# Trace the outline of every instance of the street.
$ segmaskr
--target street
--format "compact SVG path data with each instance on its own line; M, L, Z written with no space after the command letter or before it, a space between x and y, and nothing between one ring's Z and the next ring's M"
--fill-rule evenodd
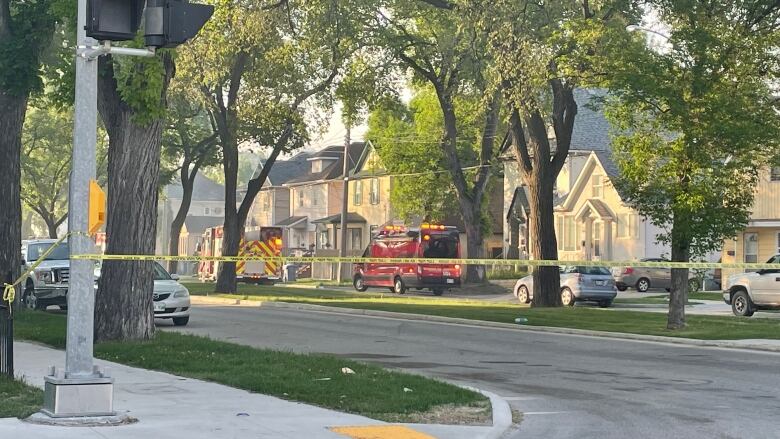
M198 306L193 309L190 326L176 330L259 347L305 352L329 353L470 385L494 392L507 399L513 408L524 413L522 425L512 438L624 438L628 437L743 438L776 438L780 405L780 381L776 378L779 355L765 353L542 333L330 313L257 308L252 307ZM170 331L169 323L162 323L160 327Z

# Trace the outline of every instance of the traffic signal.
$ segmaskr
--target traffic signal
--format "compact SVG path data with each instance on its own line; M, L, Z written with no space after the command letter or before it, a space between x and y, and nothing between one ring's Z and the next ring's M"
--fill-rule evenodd
M87 14L86 35L98 40L123 41L134 39L141 24L142 16L146 0L87 0Z
M147 47L169 48L178 46L195 36L213 14L214 7L210 5L193 4L186 0L148 0L146 12L145 35L145 43Z

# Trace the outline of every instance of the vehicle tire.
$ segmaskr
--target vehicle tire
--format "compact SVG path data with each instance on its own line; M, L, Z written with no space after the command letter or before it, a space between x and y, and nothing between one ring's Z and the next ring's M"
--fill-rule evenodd
M521 285L518 290L517 297L521 304L526 304L530 303L530 295L528 290L526 286L525 285Z
M398 294L405 294L406 290L406 286L404 285L403 281L400 277L396 277L394 280L394 284L393 291Z
M626 286L617 286L615 287L619 290L618 291L622 292L626 291L628 287Z
M599 307L602 308L608 308L612 306L613 302L613 300L603 300L599 302Z
M47 305L41 301L37 299L34 293L34 288L28 286L24 291L22 299L23 303L27 309L34 310L42 310L46 309Z
M689 293L691 293L698 292L700 288L700 284L698 280L696 279L689 279L688 284L688 289Z
M59 305L60 310L65 311L69 310L68 309L68 306L66 305Z
M575 301L575 297L572 291L568 288L563 288L561 291L561 299L563 306L568 307L570 307L574 306Z
M356 290L360 292L365 292L368 288L365 284L363 279L361 275L358 275L354 277L353 281L353 285Z
M189 316L184 316L186 317L175 317L172 319L175 326L185 326L188 324L189 320Z
M432 293L436 296L442 296L444 292L444 290L440 288L434 288L433 290L432 288Z
M737 291L733 296L731 301L732 303L732 309L733 313L737 316L749 317L753 315L755 311L755 309L749 296L746 291Z
M636 286L636 290L643 293L648 291L650 288L650 280L646 278L641 278L637 281Z

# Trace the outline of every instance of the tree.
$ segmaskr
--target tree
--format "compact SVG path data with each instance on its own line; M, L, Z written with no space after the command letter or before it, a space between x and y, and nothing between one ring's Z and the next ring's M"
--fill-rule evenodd
M306 120L306 106L311 98L318 98L322 104L329 104L328 97L340 68L353 49L356 30L362 22L354 18L360 10L360 1L318 0L298 3L283 1L260 9L254 1L216 2L215 14L203 30L203 36L185 51L180 59L188 82L193 84L215 122L221 147L225 180L225 217L222 255L237 256L239 244L251 205L265 182L269 172L279 155L302 146L307 139ZM270 152L261 173L248 181L246 193L238 209L236 196L239 146L248 142L269 148ZM235 262L220 263L216 289L221 292L236 292Z
M182 199L176 214L170 226L170 238L168 248L168 255L179 255L179 237L191 204L195 178L202 168L215 165L219 162L220 158L216 134L210 118L201 105L194 104L182 96L176 96L171 101L167 117L167 125L163 137L163 156L168 163L176 163L167 172L174 174L178 173L178 179L182 186ZM176 273L178 268L177 261L170 261L168 267L170 273Z
M155 250L158 192L162 132L164 127L167 89L174 72L172 54L168 51L160 51L156 57L146 58L104 56L99 59L98 109L109 137L108 160L108 189L106 230L107 242L106 251L110 254L153 254ZM99 280L95 303L95 340L108 340L148 339L152 337L155 329L152 298L154 270L152 261L104 261Z
M490 181L492 164L496 163L500 149L496 140L500 116L501 94L486 80L486 32L474 26L472 11L453 2L439 1L412 1L400 0L389 2L376 10L375 28L382 42L401 64L403 68L412 71L417 84L427 84L435 93L442 119L442 127L438 143L446 170L450 173L467 238L466 252L468 258L484 257L482 213L483 200ZM458 146L462 139L459 130L458 100L463 95L482 103L478 109L481 131L477 149L477 170L473 179L466 176ZM484 267L468 265L466 279L471 282L482 282L486 279Z
M23 151L21 158L22 178L21 198L23 202L43 220L47 227L50 238L57 238L57 230L67 217L67 197L72 151L72 142L73 118L71 109L59 110L55 108L41 109L32 107L28 110L24 126L22 139ZM98 148L98 181L105 179L106 150L104 142L100 142L99 135Z
M577 110L574 92L575 87L593 83L593 75L598 73L591 60L602 53L604 44L625 30L626 18L635 14L632 3L620 0L603 2L574 1L538 2L507 0L489 1L479 0L468 3L482 14L479 22L490 34L490 52L492 59L492 79L502 91L505 110L508 117L511 145L523 180L529 191L529 214L530 253L533 259L557 260L558 256L553 213L553 191L556 179L568 157ZM541 266L534 270L533 306L561 306L558 268Z
M20 194L21 176L20 161L21 137L29 95L41 89L40 60L42 53L51 41L61 2L57 1L32 0L23 2L7 0L0 0L0 281L10 282L18 275L20 265L21 225L21 198Z
M640 32L625 40L606 64L613 98L607 101L607 115L617 128L612 145L622 177L617 183L627 195L629 204L665 231L657 239L670 245L672 262L686 262L720 248L724 240L732 237L747 225L759 173L777 156L780 136L780 107L775 89L780 73L777 51L780 46L780 3L748 0L705 2L650 1L650 6L667 28L661 46L649 48ZM673 268L671 295L667 325L669 329L685 328L685 306L688 290L688 268Z

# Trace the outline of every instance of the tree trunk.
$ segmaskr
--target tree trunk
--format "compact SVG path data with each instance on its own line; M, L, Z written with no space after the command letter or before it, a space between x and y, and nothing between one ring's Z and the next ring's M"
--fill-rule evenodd
M145 125L139 125L134 120L135 112L123 102L117 88L113 70L108 60L101 58L98 106L109 136L108 169L108 191L106 232L107 240L106 253L111 254L154 255L157 219L158 187L160 156L163 121L157 118ZM95 302L95 341L117 340L148 339L154 335L153 295L154 261L104 261ZM173 63L166 55L163 62L167 68L160 102L164 104L167 85L173 73Z
M530 213L529 218L530 240L529 247L531 257L535 260L558 260L557 243L554 226L553 203L553 193L554 179L551 174L536 168L528 180ZM539 266L534 268L533 296L532 307L561 307L560 282L559 268L555 266Z
M479 222L472 221L465 224L467 243L467 257L470 258L480 259L484 258L484 244L481 226ZM473 283L482 283L486 282L486 271L484 265L475 265L467 264L466 282Z
M182 166L180 177L183 195L178 211L171 224L170 228L169 249L168 254L174 256L179 255L179 242L181 231L189 211L192 199L194 184L194 179L198 171L197 165L191 172L189 168L189 161L185 160ZM169 261L168 267L169 273L177 273L178 269L178 261Z
M685 328L686 324L685 319L685 306L687 302L689 283L688 285L689 268L671 268L671 286L669 308L667 324L667 329L675 330ZM671 258L672 262L689 262L690 254L690 243L686 236L677 231L683 227L678 227L678 221L686 221L675 214L672 227Z
M223 231L222 256L234 256L238 255L240 240L243 233L243 225L239 225L239 219L236 194L237 186L238 160L238 148L234 139L226 139L223 135L223 167L225 179L225 217ZM237 292L236 269L236 262L220 262L215 291L219 293L233 293Z
M16 96L0 91L0 281L11 283L18 276L21 264L21 223L22 211L20 194L21 174L20 164L21 144L21 134L27 106L27 96Z
M57 230L59 225L54 218L50 217L44 219L48 230L48 234L49 238L54 239L58 238L58 235Z

